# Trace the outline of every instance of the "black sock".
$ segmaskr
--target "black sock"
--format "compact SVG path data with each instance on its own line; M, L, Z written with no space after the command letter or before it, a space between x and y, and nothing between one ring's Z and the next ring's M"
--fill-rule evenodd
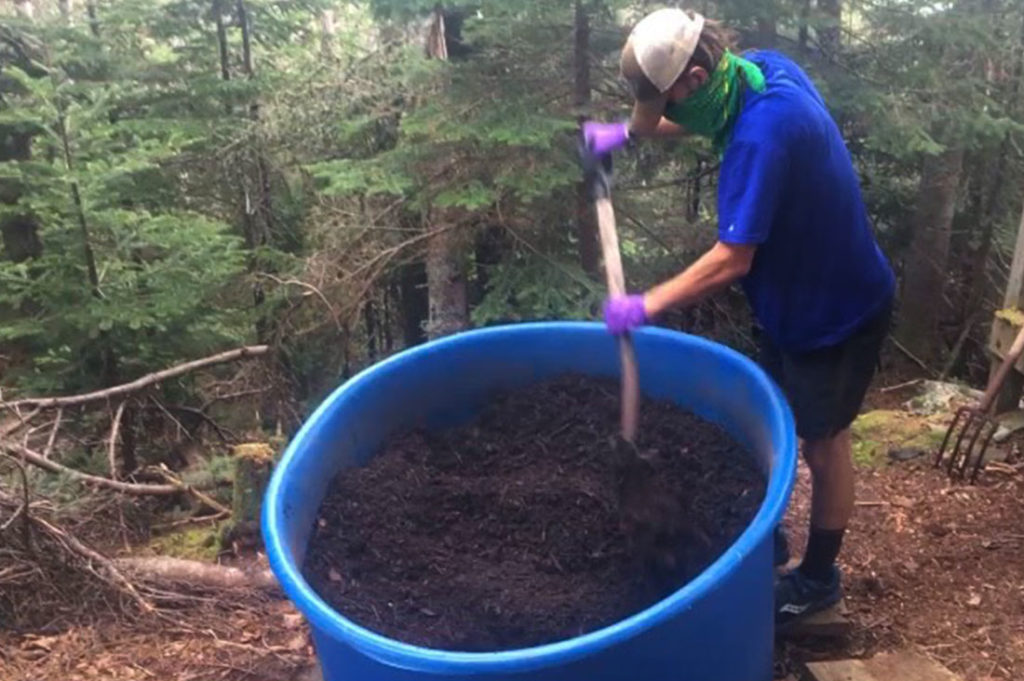
M811 526L804 558L798 569L807 577L819 581L827 581L831 578L832 568L840 551L845 529L833 530L819 529Z

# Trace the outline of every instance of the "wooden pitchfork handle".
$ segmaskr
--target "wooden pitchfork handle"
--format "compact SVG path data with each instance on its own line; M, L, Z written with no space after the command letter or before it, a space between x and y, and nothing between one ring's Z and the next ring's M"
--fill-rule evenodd
M983 414L987 413L993 404L997 395L1013 366L1024 352L1024 324L1020 330L1005 357L990 381L978 407L978 411Z
M607 155L599 159L587 158L588 151L584 150L585 172L594 199L609 296L626 296L623 268L611 198L611 156ZM631 335L627 332L618 337L621 366L621 434L623 439L631 444L635 441L638 424L639 394L639 384L637 363Z

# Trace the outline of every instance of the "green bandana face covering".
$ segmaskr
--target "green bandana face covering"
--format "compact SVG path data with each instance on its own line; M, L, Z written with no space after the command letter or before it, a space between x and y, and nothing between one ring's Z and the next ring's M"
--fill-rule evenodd
M664 114L666 118L686 128L689 132L711 138L714 150L721 154L729 140L736 119L741 107L744 88L749 87L756 92L762 92L765 88L765 78L760 68L754 63L726 51L717 67L708 80L695 92L683 100L669 103Z

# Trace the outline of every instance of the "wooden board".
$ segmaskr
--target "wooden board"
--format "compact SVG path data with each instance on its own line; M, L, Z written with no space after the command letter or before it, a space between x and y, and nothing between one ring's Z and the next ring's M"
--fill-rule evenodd
M937 662L918 651L909 649L885 653L881 653L866 661L865 665L875 678L881 681L889 680L896 681L960 681L959 677Z
M912 649L905 649L897 651L881 653L868 660L857 660L853 659L821 662L811 662L806 664L807 671L815 681L961 681L960 678L941 665L919 651Z
M840 661L812 662L806 665L808 672L815 681L879 681L867 669L861 660L842 660ZM884 681L902 681L895 679L887 679Z
M989 343L989 350L994 356L994 363L998 364L1005 356L1020 329L1019 326L1004 318L997 316L993 318ZM1013 365L1018 372L1024 372L1024 356Z
M836 606L827 610L811 615L792 624L785 628L778 631L778 636L784 638L839 638L847 635L852 631L853 625L847 616L847 611L844 604L841 600Z

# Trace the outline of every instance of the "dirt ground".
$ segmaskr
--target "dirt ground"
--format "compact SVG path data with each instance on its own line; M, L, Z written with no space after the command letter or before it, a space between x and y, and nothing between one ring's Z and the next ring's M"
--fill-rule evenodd
M797 671L802 660L866 657L880 651L914 644L967 681L1018 680L1024 667L1024 476L992 472L984 474L977 485L953 484L928 461L922 459L861 470L858 482L858 507L846 540L841 561L844 572L847 607L855 626L849 639L801 646L781 642L778 651L780 673ZM811 486L807 470L802 467L788 518L793 547L803 547Z
M977 486L953 484L923 459L893 465L884 460L879 465L860 469L857 510L842 557L847 596L846 604L855 625L852 635L838 641L782 642L777 647L777 677L799 677L801 661L864 656L910 644L916 645L968 681L1018 680L1024 667L1024 473L986 472ZM299 615L286 602L241 596L183 605L172 612L130 621L82 621L69 628L17 634L0 630L0 678L4 681L70 681L156 679L180 681L305 681L315 659L307 630ZM788 519L794 549L802 548L809 497L807 470L801 470ZM888 399L871 406L895 406L895 400Z

